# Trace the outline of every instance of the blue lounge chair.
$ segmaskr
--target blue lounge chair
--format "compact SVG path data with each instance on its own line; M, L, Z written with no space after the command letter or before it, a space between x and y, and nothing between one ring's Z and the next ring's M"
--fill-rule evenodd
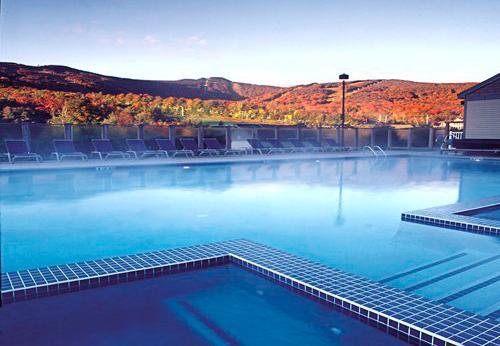
M169 153L171 153L172 157L176 157L178 155L185 155L186 157L190 156L193 157L195 153L191 150L185 150L181 149L181 150L177 149L173 141L172 141L168 139L155 139L155 141L159 149L158 152L160 152L169 157Z
M333 139L327 138L323 140L323 148L327 151L342 151L346 149L338 145L338 143Z
M266 149L259 140L255 139L247 139L248 144L249 143L252 154L256 152L262 155Z
M152 150L147 149L146 144L145 146L144 140L140 139L126 139L126 143L128 148L127 153L136 158L136 159L143 158L149 156L153 156L158 157L162 155L158 151Z
M274 153L272 152L281 153L291 152L291 150L289 149L287 150L279 140L275 139L267 139L262 141L262 143L266 148L266 146L270 149L271 149L269 153Z
M83 160L87 160L88 156L85 154L76 150L74 144L72 140L53 139L53 144L55 150L51 155L57 159L57 161L61 161L65 158L77 158Z
M308 139L306 140L302 140L301 142L304 147L307 150L314 152L324 152L325 150L320 144L317 140L313 139Z
M108 139L92 139L92 144L95 150L91 152L91 155L97 155L100 160L105 160L111 157L118 157L126 159L130 158L129 154L122 151L118 151L114 149L110 140Z
M5 139L5 143L7 151L6 155L9 163L14 163L15 159L33 159L37 161L37 162L41 162L42 160L41 156L38 154L30 152L28 149L27 143L23 140L19 140Z
M297 139L286 139L279 142L283 145L283 147L286 149L290 152L306 152L307 150L301 142Z
M224 154L225 155L232 155L230 154L238 155L242 153L242 151L241 150L231 149L225 149L223 145L215 138L206 138L205 137L204 142L206 149L212 149Z
M262 155L263 154L270 154L274 152L283 152L283 150L278 148L273 148L270 143L265 142L258 139L247 139L247 141L251 147L252 153L256 152Z
M196 155L200 156L207 155L211 156L215 155L215 156L219 155L218 151L213 149L199 149L197 143L194 138L180 138L179 140L184 150L189 150L193 151Z

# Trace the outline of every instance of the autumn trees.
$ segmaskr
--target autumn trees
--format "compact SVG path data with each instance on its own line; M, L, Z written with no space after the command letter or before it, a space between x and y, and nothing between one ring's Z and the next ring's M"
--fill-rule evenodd
M78 124L97 124L101 123L125 125L142 123L151 124L163 124L171 122L182 122L196 124L206 120L218 120L251 121L290 124L304 124L310 126L338 124L339 120L340 106L337 82L293 87L274 93L238 101L212 100L152 96L147 94L115 94L68 92L39 89L27 87L0 87L0 120L4 122L15 122L30 121L57 124L67 123ZM452 120L461 115L462 107L456 97L456 92L468 86L463 84L435 84L388 80L356 81L350 83L347 96L347 124L352 125L385 123L422 125L435 121Z

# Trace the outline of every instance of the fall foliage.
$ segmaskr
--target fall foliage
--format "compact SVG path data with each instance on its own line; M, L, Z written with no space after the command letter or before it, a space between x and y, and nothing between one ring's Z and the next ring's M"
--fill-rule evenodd
M330 83L303 85L287 88L272 87L230 82L224 79L203 79L205 89L199 87L199 80L184 80L175 82L161 81L139 81L103 76L59 66L29 67L23 65L0 63L0 108L3 122L15 122L30 121L57 124L65 123L82 124L95 124L104 123L125 125L134 123L161 124L176 122L198 123L204 120L248 121L290 124L303 123L307 125L334 124L339 123L341 91L339 83ZM347 90L347 123L352 125L386 123L421 125L429 121L453 120L461 115L463 109L456 94L474 84L470 83L421 83L398 80L365 80L349 82ZM163 96L147 93L149 83L168 83L170 89L157 89ZM174 95L188 93L199 97L184 97L164 96L180 85ZM138 92L121 93L116 91L132 89Z

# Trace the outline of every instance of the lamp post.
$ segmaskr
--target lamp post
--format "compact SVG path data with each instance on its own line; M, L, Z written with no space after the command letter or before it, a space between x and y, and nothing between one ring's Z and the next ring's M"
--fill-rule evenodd
M339 75L339 79L342 80L342 103L341 124L341 146L344 146L344 137L345 117L345 101L346 81L349 79L349 75L348 75L344 73Z

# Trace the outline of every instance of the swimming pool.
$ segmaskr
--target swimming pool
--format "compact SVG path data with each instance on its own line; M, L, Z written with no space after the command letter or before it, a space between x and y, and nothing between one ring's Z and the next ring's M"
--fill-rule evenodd
M416 157L400 157L383 160L362 159L274 162L135 168L118 168L106 171L86 170L73 170L1 174L2 271L9 271L238 238L247 238L352 273L378 281L485 316L493 314L500 309L500 281L495 280L498 270L500 247L496 237L401 222L401 212L500 195L500 165L492 162Z

